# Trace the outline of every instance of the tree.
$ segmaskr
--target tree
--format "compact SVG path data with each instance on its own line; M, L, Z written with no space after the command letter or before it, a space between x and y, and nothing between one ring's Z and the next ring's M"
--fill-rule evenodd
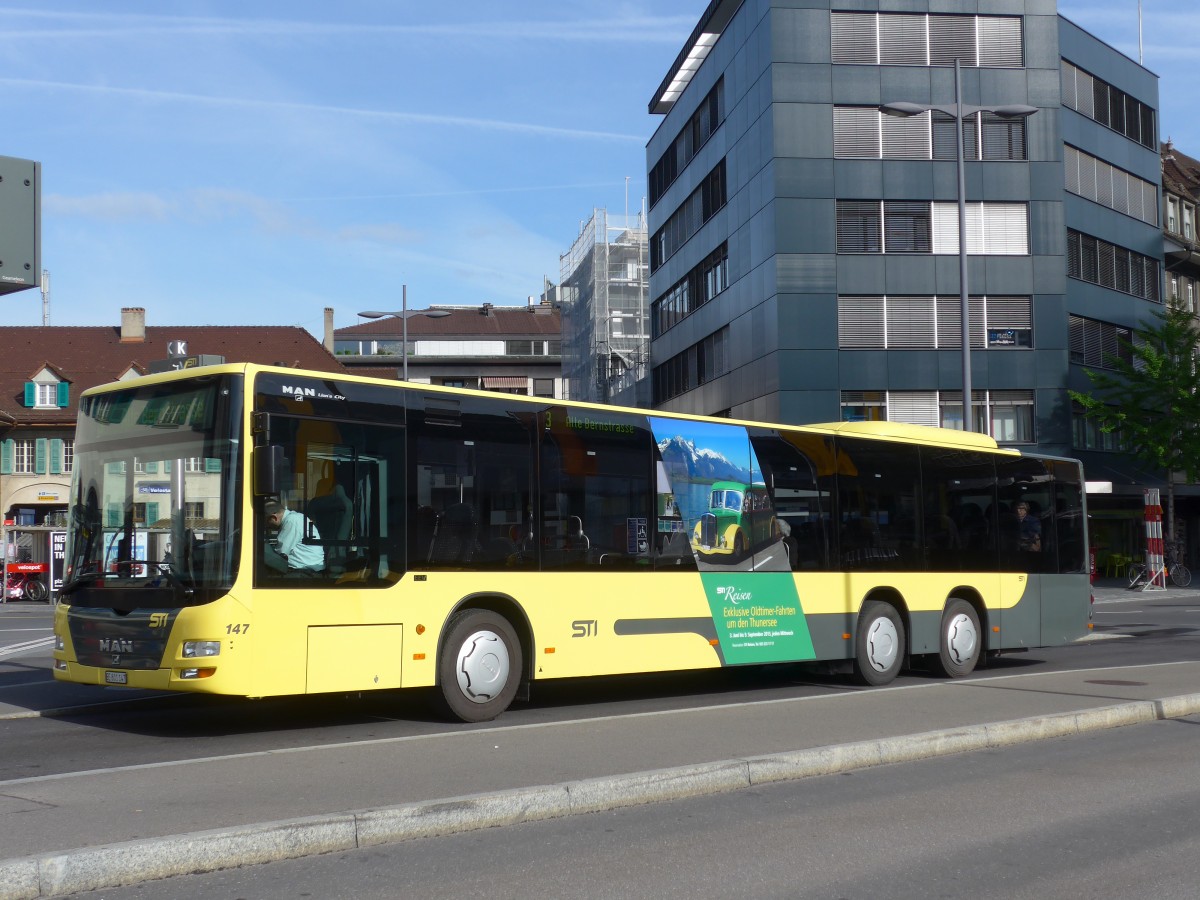
M1118 433L1125 452L1144 465L1166 474L1169 537L1175 539L1174 495L1172 473L1183 472L1189 482L1200 481L1200 366L1197 361L1200 330L1193 315L1185 310L1168 308L1154 311L1155 321L1148 321L1135 331L1133 341L1117 339L1123 353L1106 357L1107 370L1084 370L1095 390L1090 394L1070 390L1071 398L1082 405L1086 416L1096 421L1104 433Z

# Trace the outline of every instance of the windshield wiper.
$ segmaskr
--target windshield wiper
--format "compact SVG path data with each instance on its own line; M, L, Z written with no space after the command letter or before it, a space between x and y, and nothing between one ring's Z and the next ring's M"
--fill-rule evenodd
M103 580L105 573L99 571L95 571L81 574L64 583L59 592L60 595L68 595L81 588L98 580Z
M159 575L165 577L172 587L179 589L186 595L192 594L193 589L185 584L172 570L170 564L163 560L154 561L133 558L129 559L118 559L114 561L119 575L124 569L124 577L144 577L139 574L134 575L134 567L143 566L155 571L146 577L155 578ZM152 587L157 585L157 581L148 581L146 585Z

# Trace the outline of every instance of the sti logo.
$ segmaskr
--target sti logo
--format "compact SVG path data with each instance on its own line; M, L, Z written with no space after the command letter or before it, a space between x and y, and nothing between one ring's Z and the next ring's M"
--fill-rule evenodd
M727 601L736 604L752 600L752 592L748 591L740 591L732 586L717 587L716 592L718 596L722 596Z
M292 395L295 399L300 400L309 397L317 397L317 392L315 388L305 387L284 384L281 389L283 393Z

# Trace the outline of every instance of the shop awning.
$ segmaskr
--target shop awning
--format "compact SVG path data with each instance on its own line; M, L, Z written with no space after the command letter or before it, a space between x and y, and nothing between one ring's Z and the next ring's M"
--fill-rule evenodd
M528 381L527 377L521 376L484 376L482 379L484 389L528 388Z

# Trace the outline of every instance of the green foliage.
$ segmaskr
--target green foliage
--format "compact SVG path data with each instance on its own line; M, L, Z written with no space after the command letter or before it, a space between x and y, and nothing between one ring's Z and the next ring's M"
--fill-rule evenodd
M1107 357L1108 370L1085 371L1093 386L1092 394L1070 391L1071 398L1083 406L1086 415L1097 422L1104 433L1118 432L1127 453L1143 464L1164 472L1184 472L1189 482L1200 481L1200 371L1196 359L1200 333L1196 320L1187 310L1169 309L1154 311L1154 319L1136 330L1133 342L1121 341L1127 359Z

